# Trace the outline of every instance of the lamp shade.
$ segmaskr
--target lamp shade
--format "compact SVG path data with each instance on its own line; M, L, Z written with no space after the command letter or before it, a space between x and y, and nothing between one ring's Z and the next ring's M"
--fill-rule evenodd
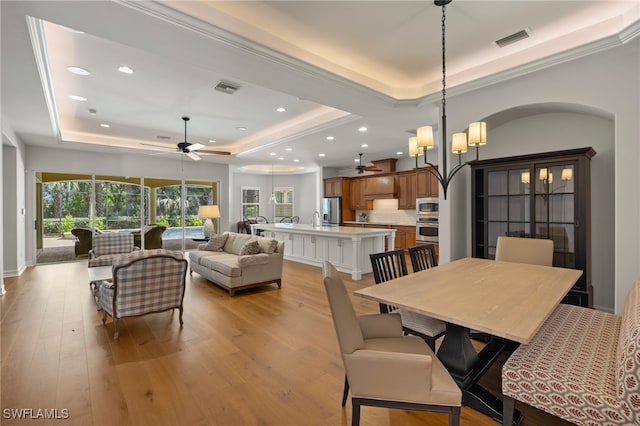
M217 205L200 205L199 208L198 213L198 217L203 218L221 218L219 208Z
M562 170L561 179L566 181L567 180L571 180L573 176L573 169L571 168L565 168L563 169Z
M417 128L417 147L425 150L432 149L434 146L433 131L432 126L424 126Z
M530 172L528 171L525 171L521 172L521 182L524 184L529 184L530 182Z
M409 155L413 157L419 155L418 142L418 138L416 137L411 137L408 139L409 143Z
M466 133L454 133L452 136L452 152L455 154L459 154L467 152L467 142Z
M469 138L468 145L478 147L487 144L486 126L486 122L474 122L469 124Z

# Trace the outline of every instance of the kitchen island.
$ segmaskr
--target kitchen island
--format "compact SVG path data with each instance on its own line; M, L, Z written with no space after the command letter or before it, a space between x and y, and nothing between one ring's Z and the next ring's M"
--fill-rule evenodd
M363 273L372 272L369 254L385 251L385 236L387 240L387 250L394 250L395 229L346 227L342 226L314 226L306 224L284 224L280 223L270 224L251 224L252 235L258 229L263 230L263 235L271 237L277 240L284 241L284 258L289 260L322 267L324 261L328 259L339 271L350 273L353 280L360 280Z

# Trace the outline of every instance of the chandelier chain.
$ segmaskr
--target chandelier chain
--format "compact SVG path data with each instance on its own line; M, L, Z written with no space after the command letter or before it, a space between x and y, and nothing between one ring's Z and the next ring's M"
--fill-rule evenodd
M442 105L444 110L446 103L446 72L445 49L445 21L446 17L445 10L445 6L443 3L442 8L442 16L441 20L442 36Z

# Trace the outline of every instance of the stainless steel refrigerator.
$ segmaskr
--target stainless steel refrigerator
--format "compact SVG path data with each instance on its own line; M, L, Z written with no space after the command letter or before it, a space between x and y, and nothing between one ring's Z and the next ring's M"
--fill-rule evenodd
M328 198L322 198L322 222L323 226L337 226L342 224L341 211L341 204L342 202L341 197L332 197Z

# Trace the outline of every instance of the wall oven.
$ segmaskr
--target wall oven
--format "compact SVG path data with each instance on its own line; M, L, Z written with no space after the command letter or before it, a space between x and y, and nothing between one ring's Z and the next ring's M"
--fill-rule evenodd
M439 243L439 225L437 217L418 217L416 224L416 242Z
M439 202L438 198L432 197L427 198L416 198L416 242L439 243Z

